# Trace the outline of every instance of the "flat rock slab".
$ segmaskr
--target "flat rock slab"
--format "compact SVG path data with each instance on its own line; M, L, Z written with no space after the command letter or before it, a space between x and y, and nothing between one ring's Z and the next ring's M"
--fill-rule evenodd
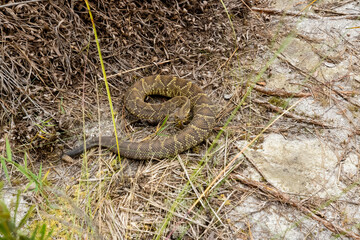
M308 195L318 192L320 197L323 197L340 193L341 191L338 186L335 169L338 162L336 155L330 150L328 146L317 139L286 140L282 135L276 134L269 134L265 139L262 145L262 149L256 150L250 150L245 151L245 156L253 163L266 179L269 182L277 188L284 192L296 194Z

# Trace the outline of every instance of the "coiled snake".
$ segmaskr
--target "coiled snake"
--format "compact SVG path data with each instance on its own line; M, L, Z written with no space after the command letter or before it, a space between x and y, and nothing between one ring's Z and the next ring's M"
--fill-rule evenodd
M119 139L119 147L121 156L134 159L150 159L154 158L159 159L170 157L189 149L206 139L209 133L215 125L215 106L207 95L196 84L181 78L165 75L158 75L143 78L136 82L127 91L125 95L125 105L129 112L143 120L154 122L163 120L167 116L174 116L175 118L184 119L186 114L192 109L193 117L189 124L174 135L168 136L162 136L154 140L148 140L140 142L124 141ZM86 150L83 145L64 153L72 158L93 147L99 146L99 137L96 137L86 142ZM101 136L101 147L105 147L117 154L116 140L115 137L105 136ZM160 95L173 98L163 104L151 104L143 101L147 95Z

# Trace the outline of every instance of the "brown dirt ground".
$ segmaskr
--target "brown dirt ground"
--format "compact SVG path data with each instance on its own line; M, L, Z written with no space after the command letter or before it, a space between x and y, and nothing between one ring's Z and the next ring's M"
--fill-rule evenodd
M103 115L108 119L107 97L103 81L98 77L102 76L99 59L89 14L83 1L41 1L0 8L0 30L1 34L0 57L0 153L5 156L4 135L9 138L16 161L21 162L26 151L32 172L37 172L42 162L44 171L51 170L47 180L53 188L66 192L70 198L77 195L74 186L78 186L82 173L81 162L67 163L59 160L59 154L73 145L81 134L83 122L93 122L98 125L98 118ZM102 0L90 3L94 18L110 86L112 99L120 120L130 117L123 109L122 97L126 89L138 78L159 73L176 75L192 80L202 87L219 106L218 127L222 125L239 101L242 91L240 76L233 73L233 69L251 59L254 54L261 54L261 44L269 41L270 37L262 30L267 20L256 15L249 15L249 11L242 1L230 0L225 2L234 30L220 1L211 0L207 1L144 1L134 0L118 1ZM154 236L171 206L187 180L182 163L191 173L210 142L201 145L199 150L182 154L183 163L173 159L155 162L122 161L127 173L122 174L114 156L109 154L100 158L92 151L89 155L89 179L102 178L105 184L102 191L93 190L89 191L92 201L91 207L95 230L107 238L111 235L129 238L146 239ZM195 212L198 216L189 222L185 213L198 195L191 190L182 200L164 237L176 226L174 236L185 235L183 239L192 239L201 236L205 239L229 239L234 236L245 236L218 220L210 208L202 209L200 205ZM236 118L229 129L228 138L231 142L256 135L270 118L264 113L261 118L256 117ZM222 160L213 158L210 165L205 167L196 182L196 186L202 190L223 165ZM227 182L209 200L217 209L223 203L222 194L240 190L232 189ZM144 127L143 123L135 123L134 127L120 126L121 131L135 131ZM12 176L20 183L25 177L13 170ZM30 203L39 205L43 200L37 197L29 197ZM231 156L237 149L227 144L227 155ZM74 214L82 221L92 226L82 214ZM241 78L254 74L250 71L241 73ZM36 219L45 211L41 206ZM14 2L3 0L0 6ZM248 112L246 107L240 111L244 115ZM231 198L241 198L240 194L234 194ZM245 130L249 125L257 127ZM65 233L57 229L59 236ZM224 151L222 146L216 151ZM83 235L85 230L78 230Z

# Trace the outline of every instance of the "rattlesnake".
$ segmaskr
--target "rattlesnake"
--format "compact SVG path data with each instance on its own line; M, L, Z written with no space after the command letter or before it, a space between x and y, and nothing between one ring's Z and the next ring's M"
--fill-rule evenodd
M126 108L134 115L143 120L154 122L163 120L169 114L181 120L184 118L183 114L189 112L190 108L192 109L193 117L191 121L181 130L174 135L162 136L157 139L139 142L125 141L119 139L119 148L121 156L135 159L151 159L153 158L160 159L176 155L202 142L213 128L215 124L215 106L207 95L195 84L187 80L173 76L163 75L157 75L143 78L133 84L127 91L124 98ZM99 145L99 140L101 141L101 146L108 148L114 153L118 153L116 145L116 137L102 136L100 140L98 136L86 142L86 150ZM147 95L160 95L173 98L166 102L161 104L151 104L143 101ZM73 157L79 155L85 150L84 145L82 145L64 154ZM184 106L175 106L179 103ZM176 111L172 114L170 111Z

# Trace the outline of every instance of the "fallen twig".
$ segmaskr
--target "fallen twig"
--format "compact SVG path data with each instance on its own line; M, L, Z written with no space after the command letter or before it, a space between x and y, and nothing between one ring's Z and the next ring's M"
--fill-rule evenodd
M297 71L302 75L311 79L322 85L331 91L332 91L347 101L351 104L355 106L360 107L360 105L357 103L353 101L348 97L345 95L349 95L349 93L354 93L358 94L358 92L349 92L339 91L330 87L324 83L320 81L315 77L313 76L291 63L286 57L279 55L279 57L282 61L286 62L289 66L293 68Z
M268 95L282 97L292 97L296 98L309 97L311 96L311 93L306 93L300 92L298 93L288 92L284 90L280 89L267 89L258 85L254 85L253 88L254 89L257 91L264 93Z
M311 119L304 118L292 113L288 112L287 111L284 115L288 117L290 117L298 121L306 123L311 124L317 125L326 128L334 128L334 127L327 125L322 122ZM257 99L254 99L253 102L258 103L265 106L266 107L281 114L286 111L281 108L269 103L268 102Z
M310 13L308 13L304 14L303 12L291 11L278 10L276 9L262 8L252 7L251 10L257 12L272 14L276 15L289 16L294 16L301 17L299 16L315 19L320 19L320 17L314 14Z
M293 200L289 195L278 190L266 184L261 183L244 177L240 175L233 175L232 178L239 181L244 184L253 187L257 188L263 192L271 195L280 201L280 202L288 204L296 208L305 214L309 217L321 223L328 229L336 234L340 233L345 235L345 236L360 240L360 236L357 234L349 231L345 229L330 222L323 217L318 215L316 210L312 210Z
M252 7L251 9L252 11L264 13L278 15L287 16L304 17L312 19L317 19L336 20L340 19L357 20L359 16L355 14L352 14L336 13L340 16L319 16L309 12L305 13L303 12L293 11L275 10L277 9L260 8Z
M142 69L151 67L155 65L155 66L160 65L171 62L178 60L180 59L178 58L173 59L164 61L150 64L139 67L124 71L111 75L107 76L108 79L113 77L120 76L123 74L132 72Z

